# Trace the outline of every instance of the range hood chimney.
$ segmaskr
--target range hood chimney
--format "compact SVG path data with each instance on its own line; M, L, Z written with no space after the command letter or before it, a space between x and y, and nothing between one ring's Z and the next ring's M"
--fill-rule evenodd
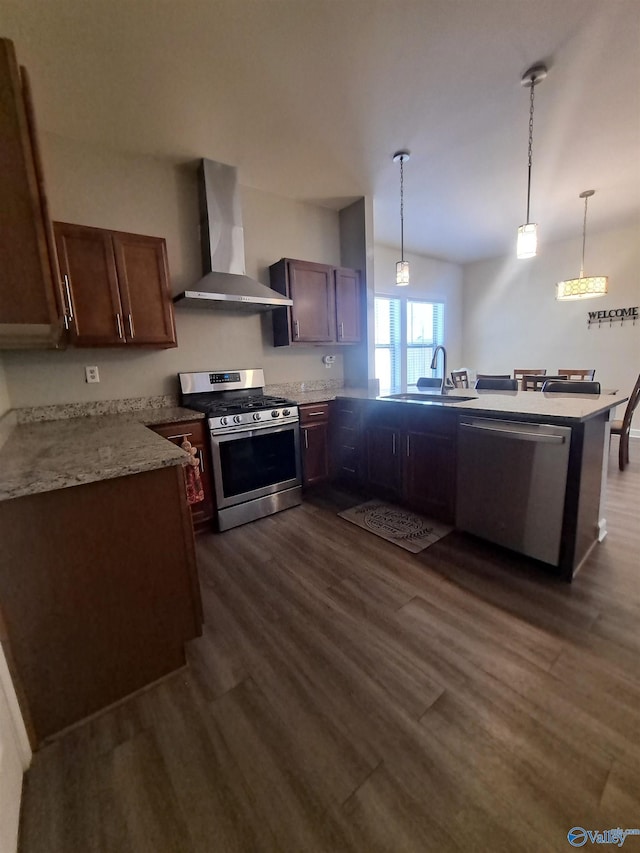
M203 278L199 280L192 290L187 290L174 297L174 302L186 307L223 309L247 312L256 312L293 305L292 301L276 291L245 275L244 237L237 172L235 167L203 159L198 167L198 177Z

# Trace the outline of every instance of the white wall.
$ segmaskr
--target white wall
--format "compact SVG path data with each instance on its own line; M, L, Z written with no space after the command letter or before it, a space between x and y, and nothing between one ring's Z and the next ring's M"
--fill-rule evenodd
M463 333L463 361L478 372L512 373L515 368L546 368L551 375L561 368L596 368L595 378L606 388L618 388L624 395L630 391L640 371L640 323L587 328L588 311L640 305L640 222L635 220L615 230L601 233L587 233L585 273L609 275L609 295L600 298L558 303L555 298L556 281L579 276L582 236L569 241L543 244L536 258L519 261L513 256L474 263L464 266Z
M264 367L267 384L315 379L343 378L343 366L340 348L273 348L270 314L237 315L206 310L176 309L178 348L169 350L129 351L103 349L9 353L3 355L10 398L14 407L176 393L178 372L236 367ZM43 158L52 219L165 237L174 293L196 283L201 273L195 161L187 164L93 147L46 133L42 137ZM247 273L268 285L268 266L284 256L333 264L340 264L339 212L242 187ZM83 366L96 364L100 368L101 384L85 384ZM329 372L320 360L327 351L338 355L334 366Z
M396 263L400 257L396 248L376 244L374 248L375 295L400 296L444 303L445 309L444 343L447 351L449 371L462 365L462 268L457 264L406 252L404 258L410 262L410 285L402 288L395 288Z
M1 853L11 853L17 849L17 842L23 771L27 769L31 759L31 753L25 728L21 718L16 696L11 681L4 653L0 644L0 849Z

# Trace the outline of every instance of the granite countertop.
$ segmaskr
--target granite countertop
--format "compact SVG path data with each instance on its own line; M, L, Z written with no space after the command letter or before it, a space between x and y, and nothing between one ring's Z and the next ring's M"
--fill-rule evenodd
M431 400L428 392L416 392L423 400L399 400L356 389L344 389L335 396L339 398L361 399L400 403L404 405L453 410L470 414L496 416L505 415L548 419L552 421L569 421L582 422L618 406L625 402L629 398L609 393L594 395L548 393L528 391L477 391L473 389L452 389L447 393L448 401Z
M183 464L187 458L187 453L146 427L150 425L202 419L202 414L178 407L144 409L120 414L95 416L29 423L15 426L0 450L0 500L4 500L142 472L158 468Z

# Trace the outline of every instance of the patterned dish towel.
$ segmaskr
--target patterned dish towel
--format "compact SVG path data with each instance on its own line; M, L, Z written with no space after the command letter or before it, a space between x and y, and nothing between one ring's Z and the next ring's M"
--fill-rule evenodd
M204 493L200 470L200 464L196 448L185 438L180 447L190 455L186 467L186 487L187 501L190 506L204 500Z

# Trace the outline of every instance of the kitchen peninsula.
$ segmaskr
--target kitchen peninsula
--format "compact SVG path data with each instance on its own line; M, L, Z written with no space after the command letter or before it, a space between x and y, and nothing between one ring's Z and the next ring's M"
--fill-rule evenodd
M183 463L187 454L146 426L194 418L194 412L173 408L16 425L0 451L0 632L33 745L184 665L184 643L200 634L202 621L191 522L184 495Z
M610 411L627 399L612 395L546 394L539 392L504 392L455 389L443 396L426 392L381 396L343 390L334 402L334 453L338 476L347 481L401 502L416 510L551 564L563 579L570 581L597 542L606 536L604 502ZM557 545L540 550L534 540L552 539L557 529ZM482 524L469 523L468 503L482 516ZM561 446L561 450L549 450L554 445Z

